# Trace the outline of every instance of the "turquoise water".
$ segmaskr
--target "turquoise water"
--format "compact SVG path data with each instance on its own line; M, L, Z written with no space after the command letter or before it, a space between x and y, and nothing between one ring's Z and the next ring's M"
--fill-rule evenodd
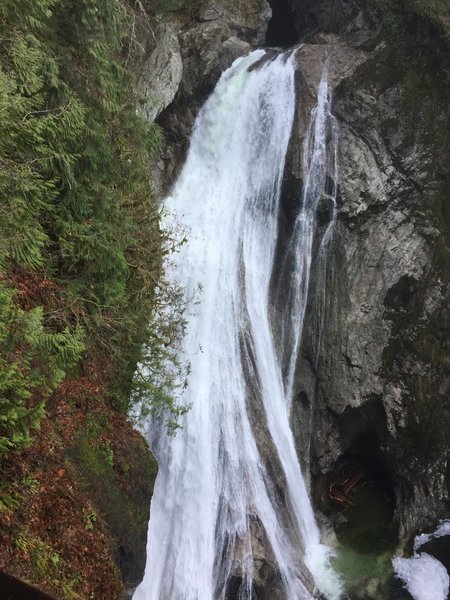
M339 516L340 522L336 527L336 532L339 543L334 565L344 581L349 594L355 599L376 600L387 597L387 589L393 574L391 561L396 542L396 530L392 523L394 507L392 502L381 489L372 483L366 482L357 487L352 498L352 506L342 510Z

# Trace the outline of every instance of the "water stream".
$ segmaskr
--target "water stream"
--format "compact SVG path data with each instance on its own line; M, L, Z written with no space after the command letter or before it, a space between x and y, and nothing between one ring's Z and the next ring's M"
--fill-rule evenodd
M296 452L289 421L293 387L309 285L317 205L326 188L326 173L335 171L336 130L331 114L325 69L305 145L304 190L288 251L293 269L282 325L271 323L270 286L278 233L278 218L283 170L296 107L294 51L261 61L266 52L259 50L236 61L224 75L198 115L185 165L165 205L168 212L167 226L182 222L187 241L167 265L168 277L183 287L187 309L187 328L179 358L190 361L191 373L182 401L193 406L181 421L182 428L173 438L159 421L148 422L148 436L160 466L151 507L145 578L134 594L134 600L224 600L229 597L251 600L260 579L268 576L274 589L269 599L308 600L322 592L331 600L340 598L341 586L329 563L329 550L322 543ZM282 331L282 342L275 343L275 330ZM331 224L321 246L326 246Z

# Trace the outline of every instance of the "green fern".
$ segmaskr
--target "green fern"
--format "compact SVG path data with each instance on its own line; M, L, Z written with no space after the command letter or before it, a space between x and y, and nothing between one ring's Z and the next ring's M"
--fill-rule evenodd
M129 61L129 31L136 17L132 3L122 0L4 0L0 1L0 223L0 452L27 444L42 415L46 398L81 360L85 344L90 358L107 354L110 366L108 397L123 410L127 410L132 387L133 374L145 343L153 350L144 357L161 383L148 388L147 401L174 413L171 391L176 385L165 373L159 349L161 324L158 319L156 288L162 286L162 259L167 250L159 225L159 210L153 196L148 167L149 157L158 155L163 137L160 127L141 118L135 93L137 75ZM27 288L27 276L33 273L53 282L58 292L46 296L45 289ZM14 280L24 281L24 288L15 293ZM151 16L157 5L147 2Z
M45 400L62 380L68 371L76 365L80 358L84 349L82 328L78 327L71 331L67 329L56 333L47 331L44 324L44 313L41 306L26 312L15 304L15 291L0 282L0 453L25 446L30 442L32 430L36 430L44 414Z

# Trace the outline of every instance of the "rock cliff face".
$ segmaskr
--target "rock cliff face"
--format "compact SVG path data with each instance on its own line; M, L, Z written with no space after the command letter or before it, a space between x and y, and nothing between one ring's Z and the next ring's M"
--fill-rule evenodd
M270 4L278 19L293 19L297 40L305 42L298 54L298 109L286 169L283 192L284 213L280 227L288 227L290 212L302 194L301 152L310 110L314 104L324 56L329 56L335 115L339 123L339 174L338 213L326 274L314 269L297 382L297 396L292 419L306 467L311 469L311 483L316 506L326 511L330 475L349 461L378 481L395 505L394 521L398 527L398 543L405 548L413 536L449 514L450 492L449 431L450 421L450 347L449 343L450 303L450 174L448 165L449 75L445 65L450 52L436 27L411 14L401 21L396 34L386 24L392 20L366 0L272 0ZM175 20L160 27L157 42L143 72L143 84L157 89L155 104L146 110L151 117L157 115L166 139L164 159L156 168L162 193L171 185L182 159L196 112L225 68L238 56L247 53L254 46L264 44L266 32L281 44L280 29L271 32L271 7L263 0L219 1L206 5L192 21ZM327 217L326 199L319 217L318 240Z
M388 62L393 58L384 44L374 47L373 37L379 29L372 12L356 11L354 2L351 23L323 21L324 29L345 30L336 38L317 36L300 52L300 71L305 82L317 82L317 60L308 57L321 52L317 44L326 42L331 60L331 79L334 85L334 111L340 125L338 218L326 277L313 280L299 378L299 395L314 400L311 467L314 475L328 473L342 457L351 456L375 465L395 495L401 543L449 513L448 458L449 392L450 388L448 331L450 291L448 261L448 167L445 161L447 141L442 139L441 128L449 122L448 101L448 81L438 61L427 60L426 66L416 64L417 69L429 69L429 85L423 86L424 70L411 85L409 74L395 69ZM317 297L325 288L321 346L317 350ZM295 148L301 148L295 141L290 170L297 184L302 185ZM317 12L317 21L331 17L325 6ZM347 35L355 22L359 24L356 38Z

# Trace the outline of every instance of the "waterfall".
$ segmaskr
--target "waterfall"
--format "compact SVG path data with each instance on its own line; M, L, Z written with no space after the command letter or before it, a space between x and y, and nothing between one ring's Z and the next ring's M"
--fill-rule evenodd
M319 201L326 196L331 204L331 217L320 244L317 260L317 279L324 283L326 263L336 215L337 173L337 147L338 131L337 122L331 113L331 101L328 86L328 62L326 60L318 90L317 106L313 109L303 151L303 170L304 178L301 208L295 221L294 228L283 263L284 276L281 280L284 288L287 288L287 298L282 325L282 343L283 363L286 367L284 374L285 394L289 403L292 399L295 373L296 370L310 283L313 241L316 230L316 215ZM317 341L315 346L319 347L323 326L322 312L324 301L324 284L317 289L318 295L315 308ZM329 184L326 178L332 176Z
M284 307L281 325L281 346L285 395L290 406L294 393L294 384L311 279L313 244L317 228L317 213L320 202L324 201L328 203L329 220L322 235L315 259L315 272L316 284L312 301L313 307L310 316L313 322L311 328L315 336L314 368L318 368L320 345L323 337L327 263L336 219L336 204L338 173L337 151L338 147L338 124L331 112L331 96L329 92L328 79L329 58L326 58L323 68L322 77L318 87L317 103L311 114L308 130L303 145L303 169L304 178L301 208L295 220L293 230L283 260L277 286L277 303ZM311 438L315 409L314 398L310 398L308 409L308 424L303 426L305 441L303 445L303 464L308 465L310 461Z
M310 600L318 590L333 600L340 597L340 583L329 565L329 551L322 543L298 460L289 423L292 381L286 383L285 372L291 380L299 346L307 294L317 201L324 188L327 154L325 138L329 127L329 101L326 77L322 80L307 142L303 204L291 245L295 258L294 284L284 318L285 328L296 327L297 337L287 336L288 353L282 357L274 340L269 295L278 231L278 216L282 179L295 110L295 53L289 52L274 58L259 50L238 60L225 72L197 118L186 162L170 196L165 202L169 227L182 222L187 239L167 266L167 277L183 287L187 309L187 327L179 358L189 361L191 373L182 401L193 406L181 421L182 429L173 437L156 421L148 423L148 437L160 466L152 500L145 577L135 593L134 600L225 600L233 587L233 598L251 600L254 583L261 575L261 562L272 567L273 594L269 598ZM268 447L273 460L271 467L265 461Z

